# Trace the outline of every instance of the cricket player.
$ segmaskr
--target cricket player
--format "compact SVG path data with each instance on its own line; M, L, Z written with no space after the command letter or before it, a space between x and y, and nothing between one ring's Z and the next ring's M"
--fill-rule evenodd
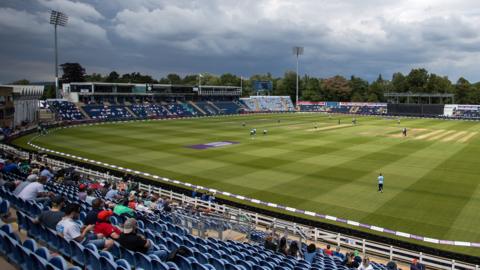
M405 138L407 135L407 128L403 128L402 133Z
M380 173L377 179L378 179L378 192L379 192L383 193L384 177L382 174L383 173Z

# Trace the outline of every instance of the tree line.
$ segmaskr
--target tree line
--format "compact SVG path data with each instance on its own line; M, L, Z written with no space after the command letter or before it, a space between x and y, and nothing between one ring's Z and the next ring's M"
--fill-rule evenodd
M453 84L448 77L430 73L425 68L416 68L405 74L398 72L393 74L391 79L385 79L380 75L372 82L353 75L348 78L338 75L327 78L321 78L305 75L299 77L299 90L300 100L311 101L342 101L365 102L382 102L386 101L384 94L389 92L410 93L450 93L455 95L455 103L468 104L480 104L480 83L471 83L462 76ZM190 74L183 76L173 73L167 75L157 80L151 76L137 72L120 74L114 70L106 75L97 73L87 74L84 68L79 63L65 63L61 65L63 72L61 83L90 81L95 82L128 83L148 83L171 84L198 85L199 74ZM265 80L272 81L273 86L272 95L288 95L295 99L296 85L296 72L287 70L282 77L274 77L270 73L253 75L247 78L228 73L217 75L202 72L201 85L210 85L240 86L242 80L243 96L254 95L253 82L257 80ZM24 84L29 81L22 80L17 82ZM47 92L46 97L50 97Z

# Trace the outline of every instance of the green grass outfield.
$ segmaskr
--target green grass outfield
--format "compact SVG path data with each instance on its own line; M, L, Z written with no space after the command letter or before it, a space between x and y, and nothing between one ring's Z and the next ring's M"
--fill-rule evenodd
M441 239L475 242L480 242L480 154L480 126L477 122L422 119L402 119L399 125L396 120L379 117L357 117L358 125L352 126L350 116L334 116L330 119L324 114L275 114L271 115L256 115L109 124L63 129L53 132L34 141L39 146L166 177L267 201L409 233ZM203 150L191 149L187 145L202 144L219 141L235 141L239 144ZM378 193L376 177L380 171L385 175L385 193ZM446 249L478 255L478 249L444 247ZM409 135L405 138L400 135L402 127L409 128ZM253 139L249 134L250 128L257 128L257 134ZM263 129L268 129L268 136L261 135Z

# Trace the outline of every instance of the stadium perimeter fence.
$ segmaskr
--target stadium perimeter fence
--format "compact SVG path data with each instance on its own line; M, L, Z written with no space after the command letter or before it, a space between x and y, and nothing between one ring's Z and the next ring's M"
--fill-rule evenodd
M139 186L141 190L156 193L163 197L167 197L183 204L190 204L211 210L222 215L228 214L230 219L234 220L238 220L239 216L243 216L255 226L259 227L286 230L293 235L299 237L299 239L326 243L340 247L345 249L361 251L362 254L374 255L385 259L409 263L414 259L417 259L427 267L435 269L456 269L479 270L479 265L432 255L427 253L419 252L362 238L327 230L320 228L308 226L262 214L233 207L223 204L204 201L198 198L193 198L184 194L175 192L171 189L139 182ZM103 172L46 156L38 156L5 144L0 144L0 148L5 152L24 158L38 158L44 163L50 166L58 168L74 168L78 172L100 180L111 181L119 181L122 179L107 172ZM101 165L100 161L97 165Z

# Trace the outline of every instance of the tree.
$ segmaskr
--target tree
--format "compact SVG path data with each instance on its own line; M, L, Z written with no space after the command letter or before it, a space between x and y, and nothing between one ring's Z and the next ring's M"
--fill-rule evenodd
M286 96L290 96L293 102L294 100L295 102L296 94L296 73L292 71L287 71L284 75L283 79L272 80L274 81L274 91L273 91L275 95ZM299 96L301 93L300 89L302 89L300 82L299 83Z
M196 74L192 74L190 75L186 75L182 80L182 84L191 85L197 85L198 83L198 75Z
M470 103L468 98L470 97L472 88L470 82L461 76L457 81L456 85L455 86L455 99L456 103L463 104L468 104Z
M79 82L84 82L85 80L85 69L78 63L65 63L59 66L63 69L63 74L61 78L62 83Z
M419 68L421 69L412 69L408 75L407 74L408 91L410 91L414 93L424 92L428 80L429 74L428 76L428 71L423 68Z
M401 72L397 72L392 75L392 79L391 81L392 87L392 91L395 92L402 93L407 92L409 91L408 87L408 83L406 78Z
M372 102L376 102L384 100L384 94L390 85L388 81L384 81L381 75L379 75L376 81L375 81L371 84L370 85L368 91L368 96L367 101Z
M104 80L103 76L101 74L97 73L93 73L90 75L86 75L85 78L86 81L97 82L103 82Z
M167 78L170 84L180 84L182 81L181 77L177 74L173 73L167 75Z
M328 99L334 101L346 101L350 100L352 89L349 83L349 81L342 76L337 75L337 76L332 77L324 80L323 83L323 87L326 93Z
M230 73L225 73L220 76L220 83L221 85L230 86L239 86L240 84L240 78Z
M446 76L442 77L432 73L429 77L426 86L425 91L429 93L451 93L452 91L452 84L450 80Z
M43 96L42 94L42 99L45 99L56 98L55 88L54 85L46 85L44 89Z
M368 87L369 85L368 81L362 79L358 77L352 76L349 82L349 83L352 90L352 101L364 101L368 91Z
M319 79L306 76L302 79L302 84L306 86L305 87L302 91L301 98L301 100L310 101L319 101L323 99L321 91L321 87Z
M28 85L31 83L26 79L20 79L22 80L18 80L11 83L9 84L16 85Z
M120 76L116 71L112 71L105 79L106 82L118 82L120 77Z

